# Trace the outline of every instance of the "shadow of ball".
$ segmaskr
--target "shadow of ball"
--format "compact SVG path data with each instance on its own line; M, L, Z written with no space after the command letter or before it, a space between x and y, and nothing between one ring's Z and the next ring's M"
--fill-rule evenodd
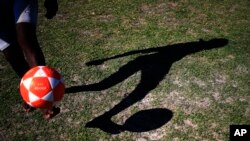
M132 132L145 132L156 129L161 127L169 121L173 116L173 112L167 109L159 108L155 108L157 109L153 109L143 110L138 112L133 115L126 120L124 125L123 126L125 130Z

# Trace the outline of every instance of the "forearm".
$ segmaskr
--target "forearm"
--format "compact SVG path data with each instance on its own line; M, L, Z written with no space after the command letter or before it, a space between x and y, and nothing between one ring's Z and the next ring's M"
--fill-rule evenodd
M44 56L38 42L36 34L36 28L34 24L28 23L18 23L17 25L16 23L17 37L19 45L23 51L25 58L28 63L30 67L32 67L40 65L45 65L45 61Z

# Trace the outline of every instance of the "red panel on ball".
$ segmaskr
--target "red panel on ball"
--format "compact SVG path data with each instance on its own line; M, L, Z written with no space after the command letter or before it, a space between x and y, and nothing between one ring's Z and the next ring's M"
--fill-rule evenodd
M39 67L35 67L26 72L24 76L21 78L24 80L28 78L33 77L36 72L40 69Z
M48 77L52 77L60 80L61 78L61 76L58 72L51 68L47 67L43 67L42 70L46 73Z
M63 83L59 82L59 84L53 89L54 97L54 101L59 101L63 98L64 94L65 87Z
M51 88L50 83L47 77L37 77L33 78L33 79L31 83L30 89L29 90L37 96L41 98L51 91Z
M41 100L38 100L34 102L33 102L30 104L34 107L36 107L44 109L51 109L53 105L53 103L51 102L40 99Z

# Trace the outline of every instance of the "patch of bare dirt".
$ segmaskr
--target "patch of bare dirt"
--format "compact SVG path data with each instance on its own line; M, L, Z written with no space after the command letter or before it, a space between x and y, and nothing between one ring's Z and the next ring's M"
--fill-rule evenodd
M199 100L198 100L195 102L194 102L196 106L198 106L200 108L204 108L204 109L208 108L211 104L212 103L210 99L207 97L204 98Z
M218 92L213 92L212 94L213 98L217 101L221 99L221 94Z
M174 2L168 2L164 3L161 3L153 5L147 4L142 5L140 9L141 12L146 14L149 15L161 15L168 11L172 10L176 8L177 8L178 4Z
M107 23L112 21L116 18L112 15L111 14L107 15L99 15L94 17L94 19L100 22L102 22Z
M219 60L222 62L225 63L229 61L231 61L235 59L235 56L230 54L231 55L228 55L225 57Z
M196 97L191 98L185 95L185 92L173 91L166 96L166 97L161 100L160 100L162 104L160 105L165 105L163 106L173 110L180 108L184 110L182 111L188 114L198 111L202 109L206 109L210 107L212 104L212 100L210 98L206 97L202 98Z
M206 85L206 83L202 80L198 78L194 77L196 78L193 78L193 83L199 86L200 87L205 87Z
M167 133L166 128L160 128L158 129L153 131L141 133L141 139L144 140L144 139L148 141L154 141L159 140L166 136L168 132Z
M178 76L174 77L176 78L173 78L172 82L173 84L179 86L177 87L181 87L189 85L190 81L188 80L185 81L183 80Z
M81 29L75 29L72 31L79 33L79 35L83 36L84 37L91 37L100 38L104 35L101 33L101 30L96 28L97 29L91 29L87 30Z
M161 27L166 27L175 29L180 25L182 24L182 20L176 18L174 15L169 14L165 16L160 20L158 21L158 25ZM194 34L190 29L189 34Z
M122 18L121 16L122 24L123 26L128 29L133 28L139 28L147 24L147 23L146 19L142 17L134 18L130 18L123 16Z
M219 138L221 138L220 134L219 134L215 132L212 133L214 139L217 141L224 141Z
M230 97L226 98L226 100L224 102L224 103L233 104L234 100L235 101L232 97Z
M245 112L245 116L248 118L250 118L250 107L248 107Z
M186 119L185 121L184 119L184 124L191 127L195 129L197 129L198 125L193 123L194 122L190 119Z
M247 68L247 67L242 65L238 65L235 72L237 73L235 74L245 74L249 73L249 68Z
M220 84L225 84L227 81L227 76L223 74L216 74L215 78L216 76L215 81L215 83Z
M155 94L150 93L143 99L142 100L139 104L139 108L144 109L148 108L153 106L153 102L159 97L155 97Z

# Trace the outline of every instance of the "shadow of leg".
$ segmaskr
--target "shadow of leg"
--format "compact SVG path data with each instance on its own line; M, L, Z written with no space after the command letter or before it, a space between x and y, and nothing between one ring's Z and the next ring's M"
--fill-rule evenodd
M112 134L118 134L122 132L123 130L124 132L123 126L117 124L112 121L111 122L111 117L105 114L102 115L94 119L86 124L85 127L90 128L98 128L104 131L105 132Z
M153 89L157 86L159 82L165 76L160 74L164 74L168 71L165 69L166 70L161 69L161 73L155 73L156 75L152 77L152 71L142 71L142 77L141 81L137 86L133 92L132 92L125 98L119 103L112 108L112 109L100 116L94 119L86 124L86 127L91 128L98 128L104 131L112 134L116 134L122 132L120 131L124 131L124 127L120 125L118 125L111 121L111 118L115 115L129 107L145 97L148 93L149 91ZM151 74L151 75L147 75L150 74Z
M132 75L139 70L139 66L138 61L135 60L128 63L122 67L115 73L101 81L100 82L88 85L77 86L73 86L68 88L66 88L65 93L75 93L83 91L99 91L107 89L121 82L127 78Z

